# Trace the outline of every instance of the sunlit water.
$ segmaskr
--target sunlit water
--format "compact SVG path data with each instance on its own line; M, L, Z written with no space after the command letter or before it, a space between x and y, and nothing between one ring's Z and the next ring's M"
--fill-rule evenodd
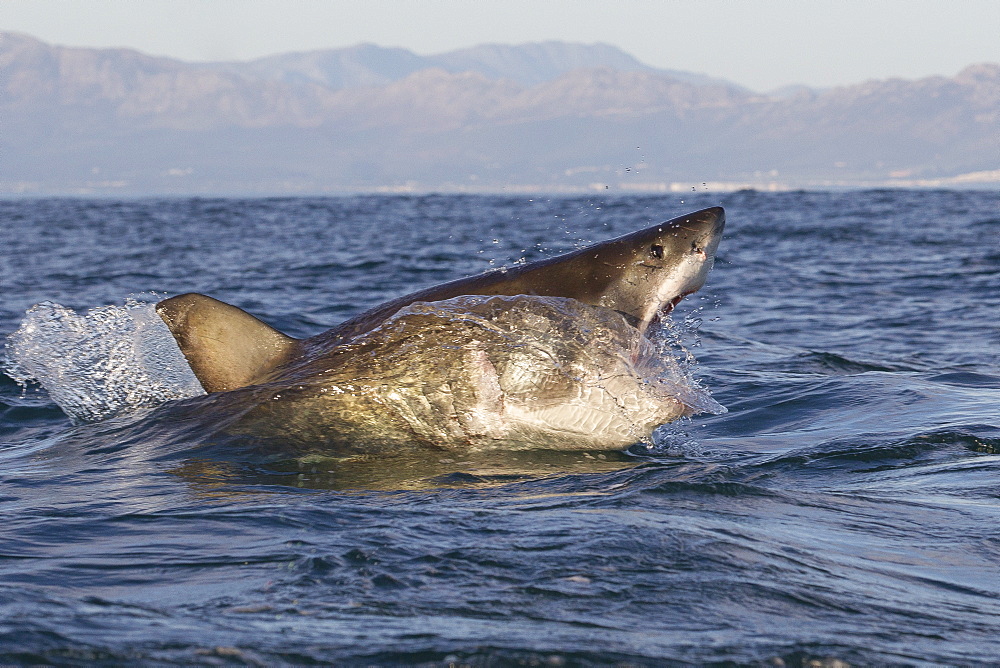
M656 450L637 449L631 454L538 452L377 456L272 463L251 449L207 437L188 407L209 397L138 409L189 392L169 362L143 366L147 348L99 348L144 377L95 423L74 425L46 394L0 379L0 663L410 663L661 664L666 662L970 664L995 662L1000 634L1000 428L1000 193L875 191L636 198L361 197L337 199L90 201L67 199L0 202L0 333L46 345L46 323L66 323L133 294L201 292L240 306L293 336L309 336L374 304L419 287L614 236L705 206L723 204L729 220L719 259L704 289L681 304L673 319L698 361L692 372L730 413L704 416L662 430ZM101 310L91 324L146 342L144 314L118 306L130 319ZM92 348L71 342L50 368L71 369L66 359Z

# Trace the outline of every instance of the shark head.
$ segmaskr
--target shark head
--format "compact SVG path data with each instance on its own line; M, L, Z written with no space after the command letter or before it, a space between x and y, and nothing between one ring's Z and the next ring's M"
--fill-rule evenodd
M713 264L725 222L724 209L717 207L699 211L594 247L592 262L608 271L609 279L596 303L627 315L643 334L659 314L669 312L683 297L701 289Z

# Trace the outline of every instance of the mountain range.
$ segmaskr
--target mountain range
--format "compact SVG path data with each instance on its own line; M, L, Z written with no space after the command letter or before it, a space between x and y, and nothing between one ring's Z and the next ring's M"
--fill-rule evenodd
M278 194L371 191L509 191L566 192L596 190L658 192L696 188L969 185L1000 187L1000 64L974 64L952 77L873 81L824 90L799 87L763 94L705 75L649 67L612 46L550 42L517 46L487 45L431 56L373 45L277 55L246 62L190 63L126 50L56 47L20 33L0 33L0 193L193 194Z

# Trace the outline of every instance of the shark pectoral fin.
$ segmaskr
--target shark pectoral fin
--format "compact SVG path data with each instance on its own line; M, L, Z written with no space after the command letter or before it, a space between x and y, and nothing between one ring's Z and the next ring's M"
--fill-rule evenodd
M156 304L156 311L167 325L197 378L207 392L229 391L259 382L264 376L288 358L297 340L282 334L243 310L207 296L191 293L167 299Z

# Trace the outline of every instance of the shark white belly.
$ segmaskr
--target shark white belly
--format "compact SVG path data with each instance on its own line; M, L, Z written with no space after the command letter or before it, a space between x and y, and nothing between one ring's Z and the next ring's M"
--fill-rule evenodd
M660 357L651 342L615 311L566 298L527 296L464 296L433 303L419 302L405 307L378 327L337 350L322 364L273 382L227 393L227 411L243 415L226 427L228 433L278 439L309 449L342 453L420 447L455 449L620 449L647 438L656 426L717 404L688 381L673 359Z

